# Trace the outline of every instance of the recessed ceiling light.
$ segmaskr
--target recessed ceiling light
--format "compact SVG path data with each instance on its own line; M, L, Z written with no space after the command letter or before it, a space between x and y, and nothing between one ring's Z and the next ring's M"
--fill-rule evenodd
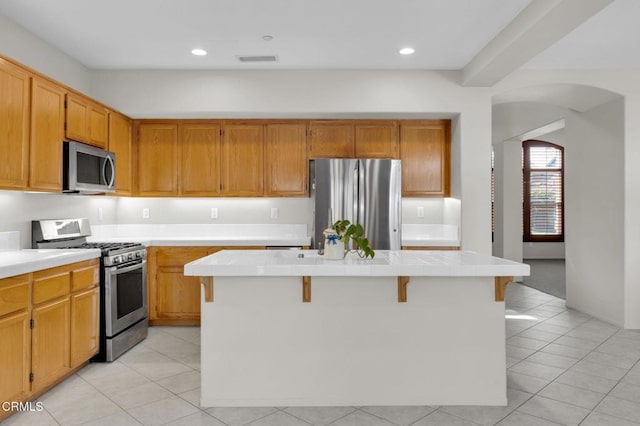
M207 54L207 52L203 49L196 48L191 51L192 54L198 56L203 56Z
M269 41L273 40L274 37L271 35L263 35L262 38L264 41Z
M415 49L414 49L410 47L406 47L399 50L399 53L403 55L411 55L415 53Z

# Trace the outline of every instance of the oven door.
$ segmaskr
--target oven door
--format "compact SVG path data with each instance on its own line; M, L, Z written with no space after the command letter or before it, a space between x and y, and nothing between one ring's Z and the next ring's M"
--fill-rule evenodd
M146 260L105 268L105 330L107 338L113 337L119 333L147 316L147 300L146 281L147 267Z

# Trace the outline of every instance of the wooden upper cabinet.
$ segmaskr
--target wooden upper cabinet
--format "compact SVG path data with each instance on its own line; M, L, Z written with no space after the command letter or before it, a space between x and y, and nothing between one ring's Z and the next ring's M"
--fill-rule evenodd
M180 195L193 196L214 196L220 193L220 143L221 126L217 124L193 124L188 123L180 125L180 139L179 143L180 159Z
M64 132L64 100L65 94L63 89L35 76L32 80L31 101L30 146L30 161L29 188L36 190L61 192L62 188L62 156Z
M354 145L354 124L351 122L347 122L336 120L329 120L327 121L311 121L309 127L310 138L309 143L309 158L353 158L355 154Z
M0 188L11 189L24 189L28 186L29 138L30 77L28 73L4 60L0 59L0 102Z
M222 195L229 196L263 196L264 144L264 124L244 124L228 123L224 125L221 152L221 175Z
M399 158L398 137L398 126L396 121L386 121L381 120L371 123L357 123L355 126L355 158L378 158L395 159Z
M265 149L266 166L265 183L265 196L304 196L308 195L309 168L307 154L306 131L306 123L285 123L283 124L270 124L266 125L267 137Z
M108 110L81 96L69 93L66 97L66 127L65 134L66 138L82 142L103 148L106 148L108 143Z
M177 195L178 191L178 125L161 123L141 123L138 128L138 172L139 194L146 196L168 196Z
M122 115L113 112L109 114L109 140L108 149L114 152L116 157L116 182L115 180L116 193L120 195L132 195L132 124L131 120Z
M450 120L426 120L419 122L400 122L400 151L402 163L402 176L403 196L424 197L424 196L445 197L450 196Z

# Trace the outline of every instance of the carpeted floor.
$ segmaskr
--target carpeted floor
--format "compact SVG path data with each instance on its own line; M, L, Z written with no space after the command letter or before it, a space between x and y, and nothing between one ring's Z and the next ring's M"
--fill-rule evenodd
M562 299L566 299L565 270L565 259L524 259L523 263L529 264L531 268L531 275L524 278L523 284L527 286Z

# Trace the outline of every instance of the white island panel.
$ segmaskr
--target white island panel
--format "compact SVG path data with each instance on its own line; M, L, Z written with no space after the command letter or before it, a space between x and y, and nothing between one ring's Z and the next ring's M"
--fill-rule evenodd
M408 285L408 303L397 303L395 280L388 277L313 277L311 303L302 303L300 277L216 277L215 282L215 302L202 302L202 388L201 405L209 407L242 406L337 406L370 405L450 405L455 404L506 405L504 304L493 301L493 278L478 279L433 277L413 278Z

